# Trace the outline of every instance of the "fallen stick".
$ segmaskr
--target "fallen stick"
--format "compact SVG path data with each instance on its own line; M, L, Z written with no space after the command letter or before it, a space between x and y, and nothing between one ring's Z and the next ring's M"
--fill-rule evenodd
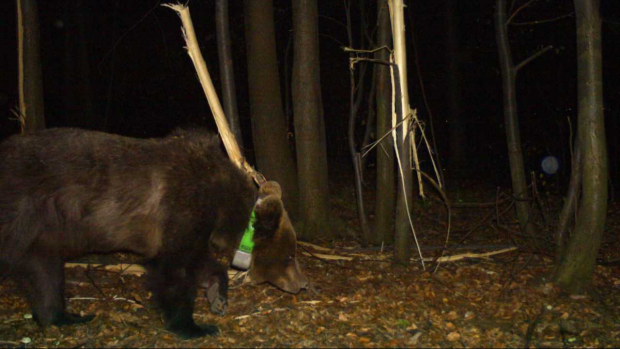
M297 241L297 244L305 247L309 247L319 251L328 252L332 252L334 249L327 248L313 244L305 242L299 241Z
M108 265L93 263L65 263L65 268L81 267L85 269L90 268L96 268L112 272L120 273L120 275L130 275L141 276L146 273L146 269L144 266L137 264L127 264L123 263L119 264L112 264ZM229 278L232 278L241 272L233 269L228 269L228 274Z
M355 258L354 257L344 256L331 255L315 253L311 254L305 251L301 253L306 256L315 257L326 260L340 260L351 261Z
M425 258L425 261L432 262L443 262L441 263L449 262L453 262L464 259L469 258L484 258L499 254L506 253L517 249L517 247L512 247L504 249L485 253L466 253L457 255L447 256L441 257L436 259L430 258Z
M133 275L140 276L146 272L146 270L143 266L136 264L124 264L126 263L108 265L93 263L65 263L65 268L81 267L86 269L91 268L104 269L102 270L120 273L122 275Z

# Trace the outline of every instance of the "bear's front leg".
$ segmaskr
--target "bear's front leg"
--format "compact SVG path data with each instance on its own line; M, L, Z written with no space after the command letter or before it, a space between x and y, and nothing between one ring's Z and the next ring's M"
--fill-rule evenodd
M227 269L215 260L211 258L206 265L202 267L203 268L197 272L201 281L200 286L206 289L207 297L210 304L210 309L212 313L219 315L224 315L227 310L227 303L228 283L229 281Z
M215 335L220 332L217 327L212 325L200 326L196 324L192 317L197 290L196 274L179 267L171 267L175 263L158 262L150 263L149 281L156 300L163 313L164 321L167 329L184 339L188 339L200 337L207 335Z

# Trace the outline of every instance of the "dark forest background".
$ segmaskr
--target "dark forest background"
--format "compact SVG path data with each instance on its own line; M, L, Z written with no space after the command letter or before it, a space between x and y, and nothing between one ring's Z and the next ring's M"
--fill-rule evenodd
M174 12L159 5L162 1L86 1L49 0L39 2L45 100L46 127L74 126L139 137L155 137L165 135L177 126L197 125L215 129L209 108L184 47L179 20ZM458 170L458 176L480 178L502 186L509 186L508 164L503 126L501 81L493 23L494 1L458 1L456 7L458 50L450 53L446 44L446 1L408 1L406 14L411 105L419 110L420 118L428 122L428 113L422 99L418 66L431 110L439 154L445 167L450 153L447 111L447 86L452 79L458 79L461 86L461 112L464 119L467 161ZM576 135L576 85L575 22L572 1L539 1L519 14L509 31L515 64L545 46L552 45L553 49L535 60L521 70L517 79L518 104L526 170L539 170L541 158L548 155L558 156L561 170L553 180L562 186L567 183L569 174L569 118ZM348 163L346 132L349 91L348 54L341 49L347 42L344 6L340 1L319 1L319 21L322 89L330 164ZM620 168L620 141L616 135L619 130L620 90L617 85L620 67L616 60L620 50L620 2L612 0L602 0L604 99L613 185ZM11 120L10 109L18 104L15 7L15 1L3 1L0 5L2 20L0 61L3 68L0 78L0 134L2 138L20 131L18 123ZM253 159L248 98L242 1L230 1L231 32L240 117L247 157ZM219 79L213 1L189 1L199 41L216 88L220 86ZM281 81L286 65L291 65L293 51L285 62L287 44L292 30L290 1L274 1L277 46ZM72 99L76 84L82 89L92 89L93 107L88 109L79 95ZM460 76L447 76L447 59L452 53L458 56ZM375 26L374 1L367 8L370 26ZM533 25L517 25L521 23L559 18L550 22ZM87 61L81 63L75 54L79 50L85 50ZM358 123L358 144L363 134L362 119ZM354 27L360 17L354 12ZM374 162L372 153L368 163Z

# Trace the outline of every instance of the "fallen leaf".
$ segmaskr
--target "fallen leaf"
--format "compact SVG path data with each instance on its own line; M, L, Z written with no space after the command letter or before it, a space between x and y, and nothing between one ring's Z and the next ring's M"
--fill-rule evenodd
M450 332L447 337L448 341L452 342L460 340L461 336L459 333L455 332Z

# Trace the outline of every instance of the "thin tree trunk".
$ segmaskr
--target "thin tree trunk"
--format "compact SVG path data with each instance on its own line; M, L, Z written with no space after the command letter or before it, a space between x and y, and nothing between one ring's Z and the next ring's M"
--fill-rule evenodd
M293 32L290 32L288 37L287 44L285 51L284 60L284 86L285 90L284 99L285 109L284 107L285 117L285 122L288 133L292 128L292 116L293 112L291 96L291 67L289 64L290 59L289 58L292 51L293 43Z
M411 150L410 143L410 121L404 121L400 127L396 130L398 150L402 172L398 179L395 226L395 238L394 259L395 263L409 263L412 249L412 229L409 219L413 203L413 193L412 188L413 178L410 157ZM390 0L392 15L392 28L395 52L395 62L400 73L394 77L400 79L400 92L396 93L396 102L397 124L410 114L407 78L405 32L403 8L403 0Z
M363 65L356 85L354 70L350 69L350 111L348 123L348 144L354 170L355 177L354 179L358 217L362 234L362 246L368 245L371 233L367 222L363 199L363 194L361 166L361 160L355 145L355 127L357 116L362 100L364 93L364 77L367 66ZM345 6L347 22L347 30L350 47L354 47L352 31L351 14L350 8L351 2L345 2Z
M324 124L322 120L322 103L320 95L320 78L318 32L318 12L316 0L292 0L294 37L294 58L292 82L292 93L294 113L294 120L298 167L300 203L300 215L303 222L303 227L300 232L303 239L312 240L318 237L328 237L331 232L328 228L328 215L329 209L326 153Z
M242 134L240 126L237 105L233 58L232 60L231 43L229 25L229 21L228 0L216 0L216 12L215 17L218 49L219 65L223 102L223 106L227 120L240 148L244 147Z
M559 286L571 292L578 293L583 291L591 282L597 255L604 231L607 209L608 166L603 108L601 21L599 13L599 0L574 0L577 25L578 89L578 141L583 153L584 160L582 184L582 194L575 229L569 241L566 252L554 278Z
M298 186L293 157L287 141L287 132L282 104L279 75L277 63L272 0L246 0L245 7L246 42L247 52L249 93L252 117L252 128L257 167L267 178L279 182L283 190L283 200L289 212L293 218L297 218L298 208Z
M556 266L559 267L565 253L566 242L568 234L567 233L568 225L571 220L570 219L577 211L577 203L581 188L583 161L582 152L577 141L577 143L574 148L574 155L572 165L571 175L567 193L563 207L558 220L558 224L555 232L556 242Z
M45 128L43 89L39 42L40 37L37 0L17 0L18 33L19 49L19 81L20 111L25 117L25 124L22 132L28 133Z
M392 135L391 133L377 146L377 185L375 219L375 233L373 237L373 243L377 244L384 243L392 243L394 239L394 231L392 227L394 220L395 199L394 194L394 152ZM392 114L391 109L391 93L390 70L389 66L375 63L374 68L377 72L376 79L376 130L378 139L390 131ZM377 43L378 47L386 46L391 48L391 29L389 12L386 0L377 0L378 20ZM375 52L375 59L389 61L389 53L386 49Z
M367 110L366 123L362 143L360 149L365 150L370 143L373 129L375 129L376 119L376 112L374 106L376 99L376 91L377 69L376 71L377 63L373 67L373 75L371 79L371 83L370 90L368 93L367 106ZM364 173L366 169L367 157L362 157L361 162L362 180L364 177Z
M103 123L96 113L91 73L89 47L86 35L86 26L92 19L92 15L85 0L65 1L64 6L66 28L64 42L64 76L63 93L65 117L69 125L92 129L98 129Z
M364 133L360 148L362 151L367 147L370 142L372 131L375 125L375 116L376 116L374 107L376 91L376 72L375 65L372 65L372 72L370 89L368 92L368 97L366 98L367 104L367 110ZM368 47L372 47L374 44L371 33L369 33L368 27L366 20L367 14L365 1L360 1L360 17L361 17L359 25L360 35L360 48L364 49ZM367 157L361 157L361 162L360 167L362 182L364 184L364 173L366 169ZM363 66L367 66L366 70L371 67L364 63Z
M447 92L447 96L449 140L449 163L451 176L454 178L459 178L465 163L466 135L466 125L460 112L461 106L461 93L459 63L458 17L456 8L458 0L445 0L446 6L446 38L447 58L448 62L446 72L446 78L448 86Z
M511 174L513 194L516 200L517 217L522 231L527 232L528 236L532 237L534 232L533 224L529 220L529 202L520 135L517 109L516 92L515 83L517 70L513 63L508 39L506 11L506 0L496 0L495 19L496 38L499 54L503 85L505 127L506 131L508 154Z

